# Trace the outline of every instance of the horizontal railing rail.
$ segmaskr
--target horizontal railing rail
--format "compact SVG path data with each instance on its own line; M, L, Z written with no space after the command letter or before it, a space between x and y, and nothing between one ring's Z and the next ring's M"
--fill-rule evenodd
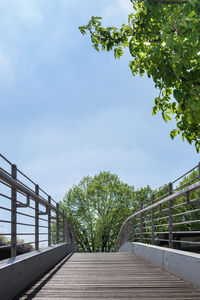
M200 162L199 164L186 173L167 185L162 189L152 195L147 199L138 204L140 208L127 218L121 227L117 239L115 248L116 252L125 242L140 242L149 244L163 246L188 251L196 252L200 253ZM173 185L179 183L179 185L173 188ZM184 180L181 183L180 180Z
M29 251L34 248L29 245L34 245L35 250L41 249L42 245L51 246L52 244L67 243L76 243L75 235L72 224L59 204L54 201L50 195L49 195L32 180L1 154L0 155L0 197L1 201L0 212L0 253L6 249L10 249L11 257L15 257L20 251L23 252L29 246ZM25 237L26 241L19 239L19 237Z

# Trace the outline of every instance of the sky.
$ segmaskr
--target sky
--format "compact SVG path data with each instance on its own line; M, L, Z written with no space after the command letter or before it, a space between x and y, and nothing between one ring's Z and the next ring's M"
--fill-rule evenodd
M112 53L98 53L92 47L89 36L82 36L78 29L80 25L86 24L91 16L102 16L104 26L118 26L123 23L127 23L127 17L132 8L129 0L25 0L0 0L0 136L0 152L5 156L36 182L56 200L60 201L68 190L85 176L97 174L101 171L109 171L118 175L121 180L138 188L148 185L157 187L174 179L198 163L200 158L193 147L179 137L172 141L169 135L170 130L176 127L174 122L164 123L160 116L152 116L153 99L159 94L151 80L145 77L133 77L128 65L131 58L127 51L121 60L115 60Z

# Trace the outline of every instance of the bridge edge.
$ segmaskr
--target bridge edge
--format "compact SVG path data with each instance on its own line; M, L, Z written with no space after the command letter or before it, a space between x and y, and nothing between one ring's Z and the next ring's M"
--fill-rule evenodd
M162 247L150 245L134 242L127 242L121 246L118 252L126 252L131 253L147 261L169 273L170 273L184 280L189 282L198 287L200 287L200 276L199 278L200 270L200 254L194 253Z
M7 259L0 263L0 298L5 300L12 299L40 277L40 276L48 271L53 267L60 261L70 253L75 252L76 250L74 245L64 243L66 244L56 245L44 249L21 255L15 258Z

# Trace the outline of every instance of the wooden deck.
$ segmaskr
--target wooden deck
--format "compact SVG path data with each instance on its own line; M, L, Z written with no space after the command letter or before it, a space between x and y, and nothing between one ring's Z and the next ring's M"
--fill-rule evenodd
M21 296L16 299L35 299L39 300L46 299L53 299L57 300L62 299L108 299L146 299L150 300L161 299L163 300L168 299L200 299L200 289L196 288L171 274L167 273L145 261L135 256L128 254L117 253L93 254L84 254L78 253L72 255L69 260L64 259L63 261L37 282Z

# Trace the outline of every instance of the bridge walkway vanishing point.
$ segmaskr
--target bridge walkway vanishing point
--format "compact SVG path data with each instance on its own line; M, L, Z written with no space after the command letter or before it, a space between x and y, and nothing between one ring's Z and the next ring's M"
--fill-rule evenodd
M166 272L142 259L131 254L123 253L75 253L68 259L64 259L55 267L42 278L20 296L15 299L35 299L39 300L46 299L98 299L146 299L150 300L161 299L180 299L184 300L195 299L200 299L200 289L195 287L191 284L171 274Z
M133 214L126 219L121 227L117 239L114 253L75 253L79 247L75 229L62 204L55 202L49 194L2 155L0 153L0 231L0 255L2 260L0 264L0 300L27 299L150 299L200 299L200 163L177 179L172 181L162 189L135 205ZM25 254L26 246L34 251ZM20 248L25 251L23 255L18 255Z

